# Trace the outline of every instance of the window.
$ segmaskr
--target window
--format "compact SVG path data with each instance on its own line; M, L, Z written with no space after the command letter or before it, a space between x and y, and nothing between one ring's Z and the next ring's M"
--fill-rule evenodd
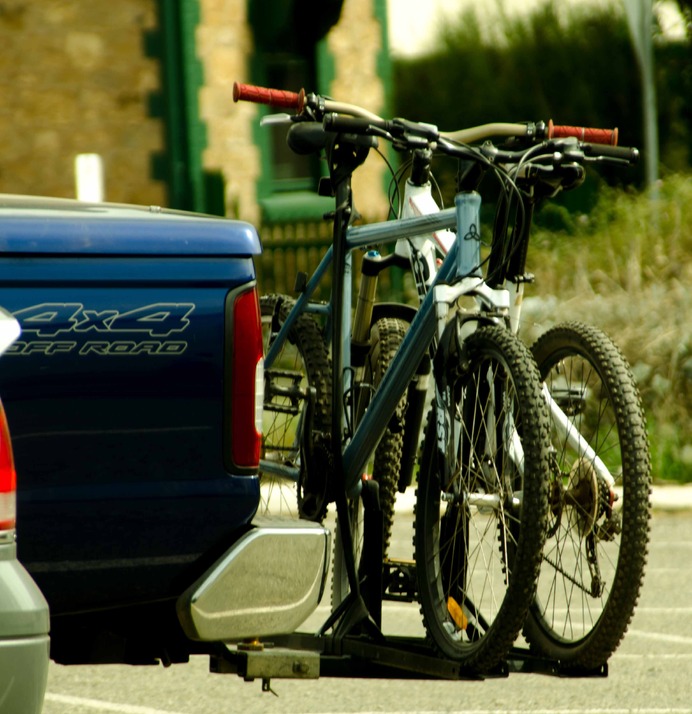
M307 91L318 91L316 64L318 42L338 20L343 0L249 0L249 16L255 42L255 51L252 61L251 80L260 85L297 91L303 88ZM256 136L262 152L262 175L259 181L258 192L264 220L272 222L295 220L317 219L331 207L331 201L317 196L316 191L321 172L319 156L300 156L293 153L286 144L286 125L262 128Z

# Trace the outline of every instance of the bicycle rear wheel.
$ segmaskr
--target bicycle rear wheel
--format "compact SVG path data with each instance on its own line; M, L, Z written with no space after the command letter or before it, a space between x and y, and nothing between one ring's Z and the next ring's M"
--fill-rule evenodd
M594 460L580 454L556 419L551 419L553 451L551 477L549 528L535 601L526 624L525 635L534 650L574 667L592 669L602 666L616 649L626 631L638 599L646 562L649 531L650 462L645 422L636 385L625 359L611 340L599 329L576 322L557 326L541 336L532 349L543 379L555 402L600 459L616 482L610 487Z
M387 554L393 525L395 501L403 447L403 429L406 398L403 396L367 467L366 476L376 481L379 487L379 498L383 521L383 558ZM361 384L354 386L355 398L361 402L354 409L355 415L363 415L372 395L377 389L403 339L409 324L399 318L380 318L373 326L370 335L370 348L367 356ZM344 557L341 531L337 524L334 542L332 602L333 609L342 602L348 593L349 587ZM355 550L356 564L359 563L363 545L363 508L359 498L349 503L350 528Z
M331 406L331 363L317 321L308 314L301 314L292 327L274 364L265 369L265 384L263 430L260 470L261 501L258 513L265 515L277 515L321 521L324 517L328 502L330 463L329 439ZM295 303L287 296L273 294L260 297L260 305L265 355ZM310 458L306 458L305 448L310 449ZM312 464L310 474L307 468L307 462Z
M415 521L414 549L422 615L431 642L440 653L475 671L490 671L504 659L521 630L528 609L534 597L547 519L548 418L537 372L527 348L507 329L497 325L479 328L464 341L461 358L451 354L443 358L448 390L454 397L447 424L437 423L438 412L434 408L428 421L418 487ZM435 377L440 385L438 358Z

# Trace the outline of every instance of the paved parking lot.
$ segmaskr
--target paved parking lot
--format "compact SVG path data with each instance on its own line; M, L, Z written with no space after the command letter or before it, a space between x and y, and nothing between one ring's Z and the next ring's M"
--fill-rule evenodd
M136 668L116 666L51 668L45 714L89 714L108 711L117 714L213 714L238 711L276 713L308 712L318 714L381 712L468 712L475 714L502 712L542 713L603 712L610 714L645 712L672 714L692 711L692 510L679 509L671 491L669 506L659 502L654 514L649 563L640 604L622 645L610 661L608 677L583 679L563 678L541 674L512 673L509 677L479 681L445 681L324 678L310 681L272 680L274 694L261 692L260 682L246 683L234 675L209 674L207 658L196 658L189 664L170 667ZM408 634L420 633L420 618L414 605L387 606L384 617L383 629ZM407 524L398 523L396 547L407 548L409 540ZM320 610L308 623L315 626L323 621L327 610Z

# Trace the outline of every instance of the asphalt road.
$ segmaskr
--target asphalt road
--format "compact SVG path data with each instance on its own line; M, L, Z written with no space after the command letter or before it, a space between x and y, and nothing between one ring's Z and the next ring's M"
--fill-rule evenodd
M610 660L608 677L562 678L547 674L512 673L507 677L474 681L322 678L314 681L272 680L273 692L262 692L260 682L245 683L235 675L209 674L207 658L198 657L188 664L170 667L136 668L120 666L78 667L51 666L44 714L94 714L101 711L119 714L212 714L241 711L246 713L285 714L301 712L320 714L379 712L462 712L484 714L495 712L567 713L578 712L616 714L627 712L653 712L659 714L692 713L692 510L654 512L649 564L639 605L623 644ZM415 606L400 605L386 608L383 624L384 631L412 635L420 632L420 619ZM397 547L408 548L408 530L397 532ZM327 611L320 610L305 627L321 625Z

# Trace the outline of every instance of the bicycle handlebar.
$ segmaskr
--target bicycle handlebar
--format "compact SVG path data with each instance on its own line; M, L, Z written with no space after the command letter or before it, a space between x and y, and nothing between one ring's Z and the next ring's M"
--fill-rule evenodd
M295 109L297 114L301 114L309 104L313 109L319 109L321 113L332 112L354 116L360 116L375 121L382 120L379 116L361 107L346 103L342 103L312 94L306 94L303 88L297 93L289 91L269 88L235 82L233 89L233 102L244 101L266 104L278 108Z
M234 102L245 101L270 105L279 108L294 109L299 113L303 110L305 103L305 93L302 88L299 93L284 90L272 89L235 82L233 86L233 98Z
M579 145L587 157L591 157L613 159L624 161L630 164L634 164L638 162L639 158L639 152L637 148L598 145L597 147L593 142Z
M418 124L401 119L373 121L362 118L331 114L326 114L323 121L323 126L326 131L369 135L388 136L396 140L407 135L409 145L413 145L416 138L425 141L436 141L443 152L452 154L459 150L465 150L456 145L460 132L454 133L455 141L450 141L449 134L440 133L435 126L427 124ZM558 152L572 152L576 149L586 157L596 160L610 160L622 161L632 164L637 162L639 155L638 149L616 146L612 143L616 138L610 130L589 129L578 127L557 127L558 131L554 132L555 126L550 123L548 129L554 135L543 144L547 150ZM513 151L502 150L490 144L487 149L481 148L481 152L487 158L500 163L518 163L526 156L528 149ZM489 124L463 131L474 132L476 136L486 135L485 131L496 135L504 130L505 135L516 137L520 128L524 136L530 132L525 125L505 124ZM576 144L570 144L570 139L577 139ZM599 138L603 141L592 141Z
M383 135L382 132L398 139L406 135L430 141L444 140L461 143L483 140L493 136L504 136L512 138L520 138L530 136L549 140L567 138L577 138L582 145L599 145L599 155L608 158L616 158L633 163L638 156L638 152L629 148L617 152L618 129L604 129L556 125L551 120L541 128L539 124L492 123L448 133L439 131L434 125L411 122L403 119L385 120L373 120L337 114L325 114L323 121L324 128L328 131ZM597 155L593 148L584 152L588 156Z
M436 126L402 119L387 120L356 105L342 103L312 94L308 94L302 89L298 93L235 82L233 89L233 101L247 101L295 110L297 114L304 114L309 109L311 118L322 117L324 129L328 131L381 136L390 139L403 139L412 146L421 141L445 143L449 142L466 144L500 136L511 138L532 138L537 142L544 140L552 141L573 138L579 140L579 148L586 156L595 160L616 160L635 164L639 157L638 149L618 147L618 128L606 129L560 125L555 125L551 119L546 126L542 121L534 124L516 123L491 123L450 132L440 132ZM524 152L502 152L494 156L499 160L501 154L507 162L516 161L512 156Z
M551 119L548 123L546 135L547 139L573 137L583 142L606 145L617 146L618 140L618 129L604 129L563 125L555 125Z

